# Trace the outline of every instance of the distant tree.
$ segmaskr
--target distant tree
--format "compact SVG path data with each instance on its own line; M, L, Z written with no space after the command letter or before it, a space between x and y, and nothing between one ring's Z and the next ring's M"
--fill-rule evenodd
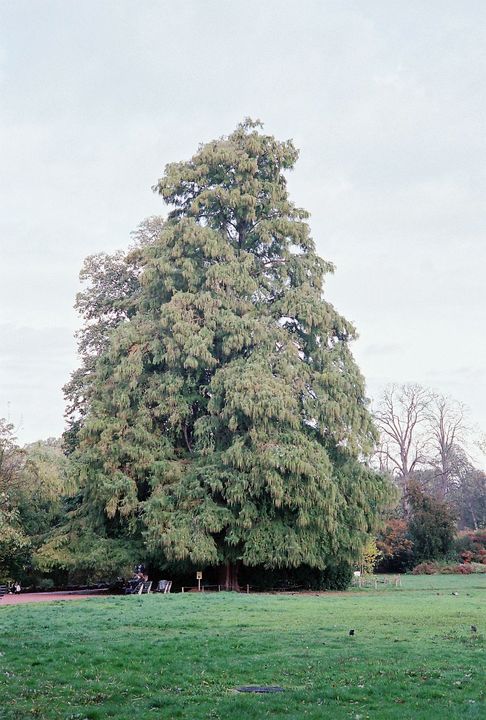
M21 485L20 476L25 460L24 454L18 445L13 424L0 417L0 493L4 496L9 496Z
M136 544L131 540L115 537L109 538L103 535L100 527L86 524L85 519L74 515L49 535L35 553L33 558L34 570L58 579L58 584L86 584L110 581L119 577L128 577L133 571L133 567L145 550L142 543Z
M377 454L381 471L387 471L397 479L403 487L409 475L427 463L430 438L430 434L427 422L433 397L430 391L416 384L406 384L402 385L392 385L387 388L374 414L375 420L380 432Z
M466 422L466 409L464 405L444 396L434 395L431 399L427 412L427 425L429 430L430 444L430 454L428 460L433 472L433 478L431 490L441 500L449 499L453 494L461 475L469 464L465 448L465 436L468 430Z
M44 441L38 441L25 446L23 450L25 460L21 475L21 487L16 494L15 501L24 532L29 536L32 545L36 547L41 541L44 535L50 531L65 519L65 504L64 499L70 492L68 476L69 463L62 450L62 444L59 439L51 438Z
M281 142L259 132L257 123L246 121L230 136L203 146L190 161L170 164L156 189L172 209L167 221L135 255L141 271L122 298L112 325L101 307L103 347L89 373L89 397L75 404L84 412L75 453L83 478L82 505L107 539L144 538L148 548L169 560L222 566L227 587L237 586L237 564L289 567L304 565L324 569L333 562L354 559L377 520L388 493L386 481L363 463L376 439L364 392L364 382L348 348L355 329L321 296L324 277L333 267L318 257L306 223L307 213L289 201L284 171L292 169L298 154L291 142ZM90 321L93 293L90 289L85 317Z
M35 576L34 564L36 552L50 534L56 530L66 521L67 497L70 492L67 480L70 463L62 452L60 440L52 439L35 442L20 449L14 436L14 428L4 420L0 420L0 579L10 578L30 582Z
M403 491L408 481L413 480L421 486L424 492L442 501L448 501L457 516L460 527L482 527L486 498L483 473L475 467L470 452L472 430L468 424L468 412L464 405L452 399L416 385L393 386L387 388L375 414L380 436L375 455L379 469L393 476Z
M407 487L407 502L409 511L408 534L413 543L414 559L416 563L426 560L442 559L448 556L453 550L456 522L456 517L448 504L424 492L418 483L410 480Z
M465 457L460 470L458 481L454 490L452 500L457 508L459 517L459 526L461 529L468 528L475 530L486 528L486 475L484 471L477 468L468 457ZM482 439L477 444L478 449L486 454L486 440Z
M29 540L22 528L15 499L21 487L21 473L24 466L24 456L17 444L14 432L14 426L4 419L0 419L0 581L12 580L18 566L25 558L29 545Z
M458 481L453 490L451 497L451 502L455 508L458 516L460 529L470 528L474 530L478 530L486 527L486 474L470 464L463 467L458 477Z

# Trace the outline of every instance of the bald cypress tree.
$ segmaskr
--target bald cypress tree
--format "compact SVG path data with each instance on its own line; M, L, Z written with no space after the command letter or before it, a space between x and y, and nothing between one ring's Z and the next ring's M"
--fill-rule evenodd
M349 349L355 329L322 297L324 276L334 268L317 255L307 222L308 214L290 201L284 173L294 167L298 154L292 142L280 142L262 132L259 123L246 120L229 136L202 146L190 161L170 164L155 189L170 207L168 218L154 240L137 251L141 271L131 314L113 330L92 374L89 404L80 433L77 455L84 477L83 501L86 508L102 517L106 533L144 539L149 549L160 551L165 558L224 568L226 585L236 587L238 564L288 568L303 565L324 569L331 563L356 557L387 496L386 483L363 463L374 441L374 431L365 397L363 379Z

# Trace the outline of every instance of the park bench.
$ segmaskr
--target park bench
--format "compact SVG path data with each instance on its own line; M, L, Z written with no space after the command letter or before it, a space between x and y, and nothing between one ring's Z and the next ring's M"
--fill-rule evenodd
M138 594L139 590L143 584L143 582L142 581L130 580L126 586L124 588L124 594Z
M155 592L166 594L170 593L172 584L172 581L168 580L160 580L158 583L157 587Z
M128 585L124 588L124 594L136 594L140 595L145 594L151 593L152 581L129 581Z
M0 598L2 597L9 592L9 589L7 585L0 585Z

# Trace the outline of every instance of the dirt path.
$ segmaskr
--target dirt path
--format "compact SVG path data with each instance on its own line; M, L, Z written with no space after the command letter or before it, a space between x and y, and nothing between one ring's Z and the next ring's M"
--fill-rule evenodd
M51 602L57 600L74 600L85 599L91 597L98 597L102 595L106 596L106 594L99 591L75 591L30 593L8 594L0 598L0 607L3 605L13 605L36 602Z

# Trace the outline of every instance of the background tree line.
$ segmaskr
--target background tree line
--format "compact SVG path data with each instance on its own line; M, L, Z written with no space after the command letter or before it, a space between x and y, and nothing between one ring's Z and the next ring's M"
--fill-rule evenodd
M416 384L392 385L386 389L374 414L375 420L380 432L380 437L376 452L376 458L379 469L393 477L399 487L404 487L412 480L418 483L422 489L438 500L448 502L457 517L459 529L467 528L478 529L486 524L486 474L475 466L471 452L481 450L481 443L474 439L475 434L468 421L468 410L459 402Z
M474 431L469 424L467 409L457 401L415 384L388 386L377 406L374 415L380 435L375 452L375 462L378 468L394 480L400 493L401 500L384 524L378 543L383 555L381 567L385 569L407 569L422 561L455 557L454 540L457 531L473 530L478 531L486 526L486 474L475 465L472 454L482 450L481 442L476 440ZM468 533L463 533L458 545L460 551L475 544L472 540L468 543L465 537ZM479 546L483 548L483 541L478 539Z

